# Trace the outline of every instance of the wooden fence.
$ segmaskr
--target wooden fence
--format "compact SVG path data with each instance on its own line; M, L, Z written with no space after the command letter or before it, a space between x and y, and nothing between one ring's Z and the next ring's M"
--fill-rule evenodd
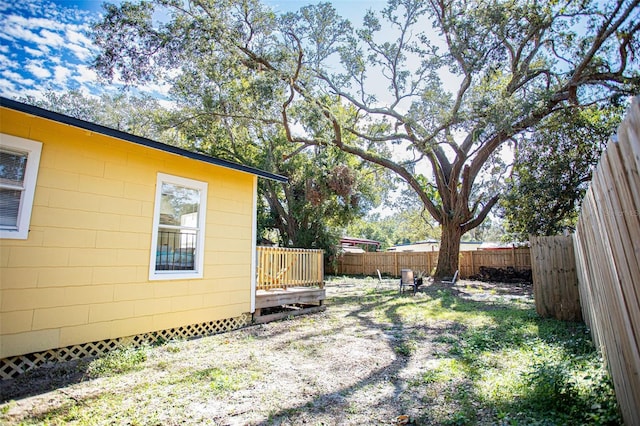
M365 275L376 276L378 269L383 274L399 277L401 269L411 269L417 272L422 272L426 275L431 275L437 264L438 251L430 252L381 252L345 253L338 258L336 274L353 275ZM480 266L499 268L513 267L518 270L531 268L531 259L529 247L518 248L466 251L460 252L459 263L459 274L463 279L479 273Z
M568 236L536 237L532 236L530 240L532 263L532 273L535 301L537 313L543 317L549 317L567 321L582 321L580 300L574 252L573 238Z
M276 288L322 286L324 281L323 256L323 250L318 250L274 247L257 247L257 290L265 290Z
M594 342L602 351L611 373L625 424L640 424L640 208L640 98L636 97L622 124L618 127L618 141L610 141L593 175L591 185L584 198L574 240L581 303L585 321L591 329Z

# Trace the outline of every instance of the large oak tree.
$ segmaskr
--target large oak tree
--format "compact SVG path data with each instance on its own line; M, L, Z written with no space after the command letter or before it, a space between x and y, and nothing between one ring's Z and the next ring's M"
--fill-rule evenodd
M95 63L102 76L122 78L130 83L157 78L172 79L179 95L189 80L199 81L201 90L190 94L192 102L207 106L206 113L282 126L291 144L332 146L393 171L414 190L427 211L442 227L437 276L449 275L457 268L460 236L481 224L498 200L506 170L499 160L501 148L536 128L542 119L565 109L607 102L613 96L628 96L639 87L638 57L640 20L639 0L550 0L390 0L382 11L365 13L360 30L339 16L329 3L313 5L279 17L255 0L157 0L135 4L107 5L104 19L94 27L94 40L102 50ZM403 149L404 157L388 155L390 146ZM164 18L154 22L154 9L161 7Z

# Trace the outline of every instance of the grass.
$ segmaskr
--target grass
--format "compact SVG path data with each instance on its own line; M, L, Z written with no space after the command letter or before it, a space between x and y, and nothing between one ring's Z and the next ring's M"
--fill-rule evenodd
M557 424L591 423L597 419L617 424L618 420L610 382L602 370L602 362L592 345L585 328L574 324L540 320L527 312L506 308L494 313L491 324L470 326L451 347L450 353L474 385L476 402L490 407L500 414L501 420L509 419L512 424L546 422L551 416ZM603 412L602 406L612 408L607 412Z
M445 396L454 410L437 418L437 422L443 424L474 424L487 421L485 413L489 412L493 418L489 423L516 425L545 424L567 424L616 425L622 423L617 407L613 386L584 324L557 321L538 317L531 301L494 297L492 303L478 302L461 298L449 289L440 289L429 295L419 294L415 297L398 297L392 292L385 293L389 298L373 308L377 322L400 325L406 328L447 323L452 331L439 334L432 339L448 348L438 355L442 360L437 367L409 380L408 385L415 391L427 395L433 394L430 390L444 390ZM397 354L410 357L420 343L408 337L393 347ZM467 285L466 293L478 292ZM488 293L496 296L495 289Z
M90 363L87 372L89 377L111 376L131 372L142 368L142 364L147 360L147 353L148 347L145 346L141 347L126 346L114 350Z
M408 414L413 425L566 425L581 424L598 425L621 424L610 379L584 325L538 318L530 297L509 298L494 289L481 290L463 283L458 289L426 287L416 295L399 295L396 287L380 286L376 280L339 278L341 286L331 295L327 312L191 341L167 342L159 347L123 347L87 364L85 381L61 390L56 398L44 397L45 407L26 409L21 417L10 417L20 404L12 400L0 406L0 422L11 424L130 424L134 425L167 424L389 424L389 419ZM481 293L492 296L477 302L472 295Z

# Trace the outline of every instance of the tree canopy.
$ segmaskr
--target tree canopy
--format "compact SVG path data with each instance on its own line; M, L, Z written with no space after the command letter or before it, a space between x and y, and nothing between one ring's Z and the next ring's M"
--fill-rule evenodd
M46 91L40 99L30 96L24 97L21 101L80 119L100 124L118 130L168 143L176 142L177 135L168 128L166 122L169 116L169 111L161 106L157 99L147 95L136 96L125 93L105 93L98 97L88 96L77 90L72 90L61 93Z
M278 16L256 0L155 0L106 6L105 18L94 27L93 38L102 51L94 63L103 77L124 79L131 84L164 77L173 83L174 94L202 112L213 116L256 121L268 126L280 126L293 146L333 146L394 172L414 190L426 210L442 227L437 276L451 275L457 267L460 236L481 224L498 201L509 169L500 159L501 149L537 127L543 119L569 108L605 104L638 91L640 79L637 53L639 46L640 0L572 0L541 2L526 0L389 0L384 10L366 12L359 28L339 16L329 2L301 7L299 11ZM168 19L153 21L155 8L161 8Z
M163 108L157 100L150 97L122 93L104 94L98 98L75 91L60 93L48 91L42 99L24 98L24 102L112 128L244 164L287 175L290 181L285 185L267 180L259 182L258 237L276 240L282 246L321 248L329 255L334 252L340 237L339 231L376 205L386 190L375 182L386 182L383 171L333 147L317 147L298 153L282 134L269 134L266 129L255 129L251 124L235 120L221 121L206 114L196 119L191 116L192 110L187 108L171 110Z
M570 109L548 117L541 121L536 132L526 136L517 144L514 171L508 182L508 189L502 203L507 231L512 239L524 241L531 235L554 235L573 228L578 218L579 206L590 181L592 171L599 159L601 153L612 136L621 120L623 111L621 107L599 108L590 107L582 109Z

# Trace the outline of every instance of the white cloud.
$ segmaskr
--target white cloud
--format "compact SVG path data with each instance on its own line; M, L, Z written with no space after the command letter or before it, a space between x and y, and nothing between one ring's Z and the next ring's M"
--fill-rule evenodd
M0 54L0 66L4 68L11 69L17 69L21 67L21 64L14 60L6 56L7 55Z
M41 87L36 89L21 89L18 94L17 92L16 95L18 97L25 97L30 96L36 99L44 99L45 89L44 91Z
M73 53L80 61L87 61L92 54L92 49L95 49L91 40L82 33L81 30L86 30L85 26L68 26L65 32L65 36L68 42L66 47L73 52Z
M163 99L159 99L158 102L162 107L168 110L171 110L175 108L176 106L175 102Z
M160 94L166 96L169 92L171 88L171 84L167 82L158 82L156 83L150 83L140 87L141 92L142 91Z
M82 61L86 61L91 55L91 40L82 33L88 26L83 23L65 23L60 21L68 21L69 17L60 15L55 9L51 11L53 16L59 16L59 20L39 18L28 18L14 14L6 16L0 24L0 38L18 42L23 50L31 56L51 55L52 50L58 50L63 51L67 49L76 57ZM35 48L26 44L36 44Z
M88 49L84 47L77 44L68 44L66 47L71 51L72 51L77 58L82 61L86 61L91 55L91 51Z
M62 47L65 43L63 38L58 34L53 32L46 29L41 29L40 34L42 39L47 46L54 47Z
M4 77L10 80L18 80L21 78L20 74L17 73L9 70L5 70L0 74Z
M92 44L91 40L78 30L82 28L75 26L68 26L66 29L65 36L70 42L84 46L91 46Z
M25 27L10 25L10 22L5 22L5 25L3 25L3 30L2 32L4 37L10 40L17 41L25 41L38 44L43 41L42 38L28 29L24 28Z
M0 79L0 93L6 96L7 95L13 95L16 91L16 87L14 83L8 80L2 79Z
M69 69L62 66L55 66L53 71L54 71L54 82L62 86L66 85L69 77L72 73L73 72Z
M93 83L97 81L97 75L95 71L84 65L78 65L75 73L72 78L77 81L81 84L89 83Z
M16 72L9 70L3 70L1 74L4 78L18 82L19 82L23 79L21 75ZM32 82L33 84L33 80L29 80Z
M88 24L95 20L96 14L85 10L71 9L67 9L65 12L66 16L71 22ZM119 0L112 3L119 3L122 1ZM96 3L103 3L99 2L96 0Z
M41 50L31 48L27 46L23 46L23 48L25 51L27 53L32 56L39 57L45 55L46 53Z
M9 26L16 27L26 28L31 29L38 29L61 30L65 27L63 23L53 19L41 18L29 17L29 18L22 16L13 14L8 16L6 22Z
M51 77L51 73L48 69L44 67L42 63L37 61L32 61L27 63L24 68L28 70L32 74L36 77L42 79Z

